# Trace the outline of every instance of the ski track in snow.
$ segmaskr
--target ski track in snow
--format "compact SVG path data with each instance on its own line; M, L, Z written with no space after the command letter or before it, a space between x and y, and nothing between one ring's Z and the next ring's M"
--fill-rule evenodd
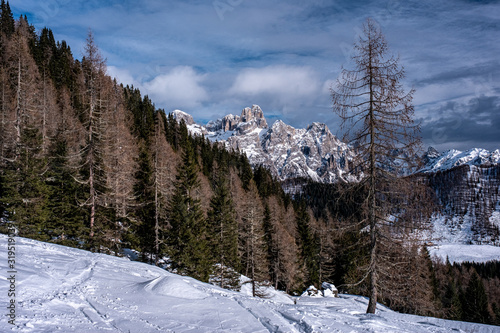
M340 298L310 297L295 298L296 304L288 297L275 291L270 293L271 299L254 298L242 293L225 290L187 277L175 275L153 266L124 259L16 237L16 327L7 322L8 287L7 278L7 236L0 234L0 267L2 274L0 289L0 332L122 332L126 333L171 332L247 332L266 333L270 332L297 333L328 332L399 332L433 333L456 332L500 332L500 327L450 321L433 318L399 314L379 305L376 315L365 314L367 298L342 294Z

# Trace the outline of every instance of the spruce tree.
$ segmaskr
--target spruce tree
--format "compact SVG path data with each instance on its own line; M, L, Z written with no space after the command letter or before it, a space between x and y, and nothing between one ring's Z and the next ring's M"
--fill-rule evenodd
M220 167L217 176L214 195L210 202L210 208L207 219L207 225L211 235L211 246L216 266L214 270L214 276L213 280L222 288L238 289L239 283L239 277L237 273L240 267L238 252L238 228L234 210L234 206L230 195L226 178L227 173L226 168Z
M2 0L1 3L1 14L0 21L1 33L7 37L8 38L14 33L15 29L15 24L12 12L8 1Z
M310 219L305 202L301 202L298 206L296 212L296 221L298 236L299 237L298 241L300 245L301 255L308 273L308 279L307 284L313 285L319 289L321 281L319 281L319 250L315 238L310 229Z
M175 191L168 205L168 221L170 225L170 229L167 234L167 238L166 242L170 256L172 268L179 273L191 276L205 282L208 282L212 267L212 258L207 238L206 221L201 208L200 201L196 196L196 192L199 186L198 173L198 169L194 152L190 140L186 140L184 147L183 158L183 163L178 167L176 179Z
M135 176L136 182L134 189L137 200L136 201L138 205L136 212L137 222L137 236L142 256L141 259L146 262L153 263L154 259L153 256L155 252L154 224L155 220L154 193L154 180L153 175L154 171L152 165L151 156L146 142L144 143L140 151L138 159L138 169Z
M77 203L83 201L82 192L82 187L75 179L74 172L68 164L68 150L67 143L61 136L57 136L55 139L49 152L50 157L45 180L49 190L49 199L47 205L49 212L49 217L46 232L52 241L58 243L68 246L79 247L81 243L86 241L88 236L88 229L84 222L88 219L87 210Z
M21 139L19 147L19 154L17 159L9 163L4 170L1 203L1 205L7 209L7 219L15 222L19 230L20 236L46 241L50 240L46 232L49 216L48 204L49 196L49 190L44 180L44 171L47 161L41 154L41 137L39 133L36 129L30 129L24 128L21 133Z
M463 300L463 306L462 320L472 322L483 323L487 324L490 323L490 317L488 309L488 300L482 280L475 271L474 272L466 288Z
M275 286L277 288L279 277L278 278L280 268L279 265L279 251L278 244L274 241L273 237L274 233L272 222L271 211L267 202L264 207L263 227L264 231L264 238L266 243L267 251L267 258L269 265L269 272L271 281Z

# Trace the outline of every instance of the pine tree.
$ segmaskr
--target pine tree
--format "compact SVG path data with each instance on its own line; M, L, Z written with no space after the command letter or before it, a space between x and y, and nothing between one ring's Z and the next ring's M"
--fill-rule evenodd
M490 317L488 309L488 299L485 290L484 285L481 279L476 272L474 272L466 288L462 306L463 307L462 320L472 322L483 323L487 324L490 323Z
M216 179L215 192L210 202L210 209L208 213L207 222L208 229L211 234L211 245L212 251L216 265L213 280L216 281L221 288L237 289L239 285L239 277L236 273L240 268L240 264L238 254L238 225L235 217L234 206L230 195L226 178L227 170L222 164L219 168Z
M143 261L151 263L154 263L155 245L155 238L154 229L155 217L154 194L154 172L151 154L145 142L142 146L140 149L138 160L138 169L135 176L136 184L135 182L134 191L138 206L136 210L137 224L136 228L137 230L136 234L141 252Z
M454 280L450 279L445 287L445 291L443 296L442 301L443 308L445 312L445 318L453 320L461 320L462 316L462 307L460 299L460 290L458 289Z
M205 282L208 282L212 267L212 257L209 251L209 246L207 238L206 221L200 206L200 200L195 196L199 186L198 173L198 169L194 152L189 139L184 146L183 158L183 162L178 169L176 178L175 191L168 205L168 221L170 225L166 242L172 263L172 268L182 274L191 276Z
M41 137L36 129L23 128L22 131L19 146L19 154L17 159L8 164L4 171L3 180L3 192L0 200L7 211L7 218L12 221L16 222L20 236L46 241L50 240L45 232L49 221L49 209L48 211L49 190L45 183L43 173L47 163L45 158L41 154Z
M272 222L271 211L267 202L264 207L263 227L264 233L264 238L266 243L267 251L267 259L269 263L269 271L271 282L274 283L276 290L278 287L280 265L279 248L277 243L273 237L275 233Z
M1 10L0 25L1 34L8 38L15 32L15 24L12 12L8 1L2 0L0 10Z
M49 211L49 215L47 227L45 231L52 241L58 243L68 246L79 247L82 242L86 242L88 235L88 229L84 222L88 217L88 212L77 203L83 200L82 193L82 187L75 179L74 172L68 162L68 150L67 143L62 137L62 135L57 135L50 149L48 168L45 179L47 185L49 190L49 199L47 203L47 208Z
M321 281L319 281L319 252L315 238L310 229L310 219L305 202L300 202L296 210L296 221L300 247L301 255L308 273L308 280L305 282L310 285L314 285L316 288L320 288Z

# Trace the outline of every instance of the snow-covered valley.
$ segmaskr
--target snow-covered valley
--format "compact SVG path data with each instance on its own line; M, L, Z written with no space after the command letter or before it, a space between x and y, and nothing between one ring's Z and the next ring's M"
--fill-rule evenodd
M367 300L359 296L342 295L338 298L330 297L308 297L292 298L278 292L272 293L268 299L253 298L244 293L225 290L190 278L172 274L160 268L126 259L15 237L15 252L8 254L8 237L0 234L0 264L2 275L0 306L3 312L0 322L0 331L29 332L260 332L471 332L500 332L499 327L400 314L379 305L376 315L365 314ZM15 325L9 324L8 307L11 299L15 299ZM8 267L8 255L15 256L15 266ZM15 298L9 291L15 289ZM13 274L16 279L9 279Z

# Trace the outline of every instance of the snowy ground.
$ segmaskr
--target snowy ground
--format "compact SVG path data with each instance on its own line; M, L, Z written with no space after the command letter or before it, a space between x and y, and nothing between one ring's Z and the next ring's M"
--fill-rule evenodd
M8 237L0 234L0 267L1 271L0 298L0 332L129 332L136 333L160 332L365 332L500 332L498 327L398 314L379 305L377 315L364 314L368 300L361 297L343 295L339 298L304 297L294 300L282 295L273 299L256 299L240 293L224 290L192 279L171 274L159 268L128 260L16 237L16 250L9 256L15 256L15 267L8 267ZM15 325L8 324L10 302L9 289L16 294ZM7 281L14 274L15 280ZM17 272L9 273L13 269Z
M443 244L438 246L430 248L430 252L431 256L436 256L445 261L448 256L450 263L459 263L467 261L472 262L478 262L478 263L490 261L500 261L500 247L489 245L475 245L453 244Z

